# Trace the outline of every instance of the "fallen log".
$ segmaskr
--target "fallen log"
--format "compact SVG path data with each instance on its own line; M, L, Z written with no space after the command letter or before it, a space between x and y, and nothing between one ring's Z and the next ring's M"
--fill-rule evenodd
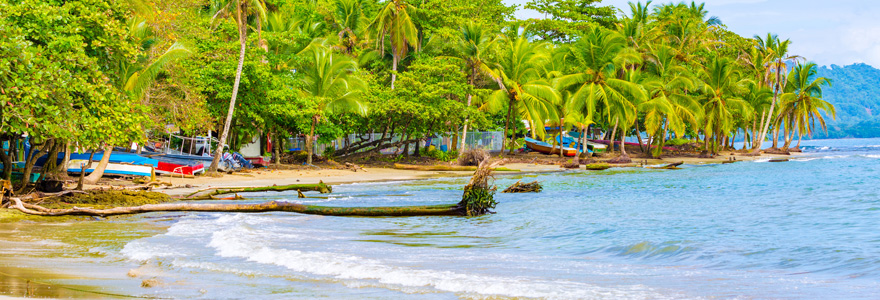
M674 162L676 163L672 163L657 167L647 167L645 168L654 169L664 169L668 170L681 169L678 167L684 163L685 162Z
M394 165L394 169L408 170L427 171L477 171L479 167L473 166L457 166L435 165L430 166L401 164L395 163ZM520 170L511 169L502 167L492 169L495 171L520 172Z
M279 192L292 190L303 191L316 191L322 193L328 193L332 192L332 187L320 181L318 184L297 184L278 186L254 187L242 187L226 188L222 187L205 189L194 192L184 197L185 200L214 200L214 196L226 194L252 192L261 192L270 191ZM201 194L207 191L211 191L210 193Z
M518 181L506 189L501 193L534 193L541 192L543 189L542 185L537 181L529 183L523 183L520 181Z
M82 215L107 217L105 216L135 214L153 212L228 212L255 213L279 211L318 215L333 216L427 216L454 215L463 215L463 209L457 205L416 206L396 207L337 207L315 206L286 202L274 201L257 204L198 204L184 203L162 204L151 204L133 207L119 207L107 209L97 209L81 207L75 207L68 209L51 209L31 204L26 204L17 198L10 198L13 202L13 207L25 213L34 215L47 216Z
M770 159L769 162L787 162L790 160L788 159Z

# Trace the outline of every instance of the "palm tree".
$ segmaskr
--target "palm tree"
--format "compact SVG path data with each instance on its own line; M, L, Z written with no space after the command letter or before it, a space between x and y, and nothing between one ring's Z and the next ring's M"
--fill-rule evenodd
M458 50L462 60L466 68L468 84L475 87L477 78L481 74L497 80L498 77L486 61L486 57L495 40L489 31L482 26L475 23L469 23L460 28L458 39ZM470 116L466 115L463 127L460 150L460 154L464 154ZM469 108L472 104L472 93L467 93L467 107Z
M214 158L209 168L209 171L216 171L225 145L232 119L243 67L246 49L247 33L247 16L252 15L257 16L257 23L260 29L262 24L267 18L267 9L263 0L218 0L213 3L217 9L214 15L214 20L220 17L225 16L230 14L233 8L236 14L232 16L236 23L238 29L240 48L239 59L234 82L230 103L223 130L220 137L218 146L215 151Z
M504 132L505 137L508 133L512 117L515 112L533 123L555 118L553 105L559 101L560 95L541 75L541 66L547 62L547 44L540 42L532 42L523 34L524 30L520 29L520 34L515 38L503 36L500 39L502 46L495 65L495 72L498 76L496 80L500 88L489 96L488 107L493 110L498 110L507 105L507 113ZM503 147L501 153L503 157L503 149L509 147L512 153L514 134L508 142L507 147ZM544 127L532 126L534 130L542 131Z
M381 53L384 53L385 39L389 37L392 59L391 88L393 91L399 62L408 52L410 46L418 49L419 38L418 31L409 14L410 10L415 10L415 8L407 3L406 0L389 0L385 6L379 11L375 18L369 25L367 29L375 37L377 45Z
M656 78L643 83L651 100L638 109L646 113L645 120L646 131L652 136L656 137L656 151L653 155L660 155L665 144L667 132L671 129L677 136L681 136L688 125L695 128L702 113L702 106L686 91L692 91L696 89L693 81L685 68L679 64L675 57L675 49L664 44L654 46L648 45L649 52L646 56L648 68ZM669 112L663 112L664 104L669 106Z
M367 108L361 101L361 93L366 90L366 84L353 73L357 70L357 63L347 56L334 54L332 50L326 47L318 45L313 45L304 51L307 59L307 64L301 71L304 77L304 86L301 92L302 96L312 99L315 104L311 118L311 125L306 147L309 153L307 163L312 164L313 148L312 143L315 137L315 129L324 114L331 113L341 113L350 112L365 115Z
M614 125L611 138L613 140L617 126L621 126L623 133L636 119L636 107L634 103L640 103L645 101L647 97L643 89L637 84L618 78L618 74L623 70L628 63L640 61L640 56L626 46L626 40L616 32L598 27L593 27L571 47L568 57L568 62L580 72L560 77L560 87L575 91L573 96L574 108L584 114L589 120L596 120L594 114L599 106L604 107L603 118ZM625 148L621 146L622 156L626 156ZM626 134L622 134L622 142Z
M825 120L820 111L821 110L834 118L836 114L834 106L826 101L822 100L822 86L831 86L831 80L823 77L818 77L817 65L811 62L809 63L796 65L788 77L791 79L788 83L788 87L791 91L781 96L781 110L790 112L792 117L787 130L797 130L798 134L798 142L795 148L799 148L801 139L804 134L811 135L817 122L821 125L822 130L827 131ZM790 141L786 141L785 148L788 148Z
M773 96L767 119L762 128L761 133L753 149L754 154L759 152L762 146L771 122L775 119L773 114L778 101L778 97L785 85L785 75L783 71L788 69L785 64L785 60L795 60L800 56L788 56L788 48L790 44L790 40L780 40L777 35L768 34L765 40L756 34L755 39L757 42L757 48L768 56L768 71L774 74L772 82L768 81L768 84L772 84ZM778 139L778 135L774 137L773 145L775 148Z
M741 73L737 68L736 62L725 57L716 57L709 62L701 72L702 88L700 98L703 104L703 116L702 121L704 137L704 146L709 150L709 141L714 136L716 140L711 150L713 153L717 153L717 147L720 136L731 132L734 126L734 111L748 112L751 108L745 100L741 99L739 95L744 93L749 79L741 79Z
M364 29L367 25L365 20L366 18L364 14L365 4L365 0L335 0L333 3L334 10L332 15L335 21L335 26L338 31L337 36L341 44L342 51L350 55L354 51L354 47L360 43Z

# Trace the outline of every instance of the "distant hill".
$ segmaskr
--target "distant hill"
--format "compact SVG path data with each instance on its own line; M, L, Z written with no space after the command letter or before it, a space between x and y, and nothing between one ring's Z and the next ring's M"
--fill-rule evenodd
M835 106L837 113L836 121L826 117L828 124L828 135L818 129L812 138L859 138L880 137L880 70L869 65L860 63L842 67L835 65L819 67L819 76L832 79L832 86L823 88L823 98Z

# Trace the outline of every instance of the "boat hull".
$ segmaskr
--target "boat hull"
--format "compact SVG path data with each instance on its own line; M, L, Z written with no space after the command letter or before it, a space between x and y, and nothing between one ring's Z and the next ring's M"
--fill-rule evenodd
M130 176L150 176L154 167L147 165L135 165L119 163L108 163L103 175ZM68 167L68 172L77 174L81 172L83 166L88 164L88 160L70 160ZM86 167L85 172L89 173L93 172L100 162L94 161Z
M560 148L558 147L554 147L548 143L542 142L532 139L526 139L525 141L528 147L533 150L540 153L547 154L559 154ZM562 150L564 156L572 157L577 155L577 150L573 148L563 147Z

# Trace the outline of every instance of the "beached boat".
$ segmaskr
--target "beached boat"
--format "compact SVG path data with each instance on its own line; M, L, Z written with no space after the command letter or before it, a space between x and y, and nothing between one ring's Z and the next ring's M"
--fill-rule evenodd
M149 165L139 165L120 163L108 163L108 164L104 172L105 175L130 176L132 175L137 176L151 176L153 167ZM88 164L88 160L72 159L68 165L68 172L77 174L81 172L83 166ZM93 161L90 165L86 166L85 173L91 173L98 165L100 161Z
M554 147L551 144L533 139L529 138L525 138L525 140L527 147L535 151L546 154L559 154L559 147ZM567 156L572 157L577 155L577 149L568 147L563 147L562 150L564 155Z
M589 152L596 153L601 153L606 152L607 148L607 146L605 145L589 141L590 140L585 140L583 145L586 145ZM575 131L576 132L568 132L569 137L566 137L569 139L576 140L580 139L580 133ZM580 147L579 143L577 147Z
M587 140L594 143L595 143L607 145L611 145L612 143L611 141L605 140ZM640 147L639 143L630 142L626 142L625 145L627 146L631 146ZM668 151L676 151L676 149L672 147L665 146L664 145L663 150ZM614 141L613 143L617 145L620 145L620 141ZM656 148L656 146L654 145L650 145L650 148ZM647 146L645 145L641 145L642 146Z

